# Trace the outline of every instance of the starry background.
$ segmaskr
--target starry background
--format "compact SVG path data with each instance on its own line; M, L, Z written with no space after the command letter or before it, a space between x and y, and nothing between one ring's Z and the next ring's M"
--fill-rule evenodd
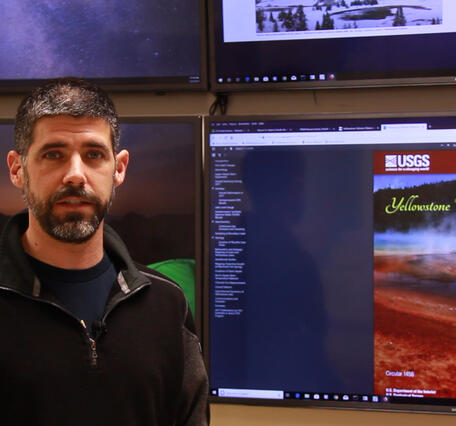
M70 75L93 78L159 77L200 75L199 22L198 0L20 0L1 0L0 5L0 58L0 79L39 79Z

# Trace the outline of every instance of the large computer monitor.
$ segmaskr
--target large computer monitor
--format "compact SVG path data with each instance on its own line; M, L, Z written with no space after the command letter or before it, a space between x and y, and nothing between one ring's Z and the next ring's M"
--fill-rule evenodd
M456 81L456 57L447 52L456 40L456 3L451 0L418 0L397 2L389 0L301 0L291 2L286 0L210 0L211 88L216 91L257 90L289 88L316 88L361 87L396 85L451 84Z
M121 122L121 147L130 151L130 160L125 181L117 190L106 220L120 235L125 242L134 260L155 269L176 281L184 290L199 326L200 312L201 236L200 202L201 168L201 119L197 117L155 117L151 118L124 118ZM13 146L13 125L9 120L0 123L0 156L5 166L0 169L0 197L3 201L0 210L0 229L11 215L25 208L21 193L10 181L6 161L6 154Z
M158 91L179 90L201 90L207 88L206 57L206 9L204 0L90 0L67 0L63 1L29 0L18 2L14 0L4 0L0 8L2 19L0 26L0 91L26 90L31 86L44 79L73 75L88 78L113 90L154 90Z
M211 398L213 402L393 410L427 411L449 413L456 411L456 379L453 373L456 359L456 289L456 114L410 117L397 114L388 116L227 117L209 119L206 126L205 297L209 304L204 317L205 356L209 369Z

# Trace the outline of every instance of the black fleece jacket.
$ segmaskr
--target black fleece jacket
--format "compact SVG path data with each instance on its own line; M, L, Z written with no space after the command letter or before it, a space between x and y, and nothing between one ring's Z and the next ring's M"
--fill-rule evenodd
M36 278L23 250L20 239L28 224L28 214L22 213L13 217L5 226L0 243L0 425L69 426L189 425L202 426L208 424L207 396L207 378L188 305L180 288L165 277L152 270L135 265L121 240L109 226L104 227L104 246L119 273L109 298L99 331L93 340L79 320L63 308L55 298L44 289Z

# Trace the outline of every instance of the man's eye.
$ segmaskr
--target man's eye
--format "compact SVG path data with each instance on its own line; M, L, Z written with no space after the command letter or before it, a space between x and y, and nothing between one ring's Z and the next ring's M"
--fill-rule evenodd
M88 158L93 160L95 159L99 159L103 158L103 153L102 153L98 151L89 151L87 154L87 156Z
M44 153L43 157L47 159L57 159L61 158L61 153L58 151L49 151L45 153Z

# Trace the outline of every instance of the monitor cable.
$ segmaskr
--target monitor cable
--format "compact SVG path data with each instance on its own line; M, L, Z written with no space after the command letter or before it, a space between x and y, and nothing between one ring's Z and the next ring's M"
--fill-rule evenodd
M225 115L227 111L228 101L228 94L226 93L216 93L216 98L212 104L209 110L210 117L216 114L218 108L220 111L220 115Z

